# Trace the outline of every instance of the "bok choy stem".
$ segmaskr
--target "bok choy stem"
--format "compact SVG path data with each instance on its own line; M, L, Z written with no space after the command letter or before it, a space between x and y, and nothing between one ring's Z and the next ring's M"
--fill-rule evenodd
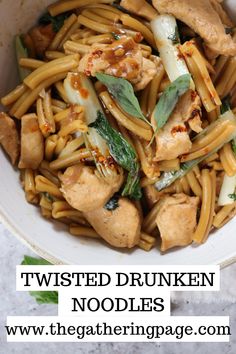
M187 66L178 49L178 45L180 44L177 23L175 18L171 15L159 15L151 22L151 26L162 61L168 76L171 82L175 81L175 80L181 76L189 73ZM191 79L191 88L194 88L194 84Z

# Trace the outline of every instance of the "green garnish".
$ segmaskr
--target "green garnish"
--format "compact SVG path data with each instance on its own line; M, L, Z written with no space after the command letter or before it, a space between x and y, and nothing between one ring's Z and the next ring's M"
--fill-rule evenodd
M120 199L119 195L115 194L117 195L115 195L108 201L104 207L106 210L113 211L119 207L119 197Z
M229 194L229 198L234 199L232 200L236 201L236 193L232 194Z
M231 109L231 105L230 102L231 98L230 96L226 96L222 101L222 104L220 109L221 111L221 115L225 113Z
M107 74L97 73L96 78L105 85L110 93L117 101L121 107L125 112L150 124L147 120L145 116L144 116L140 107L138 99L135 95L133 87L130 82L122 78L118 78Z
M232 141L232 148L236 156L236 139L235 137Z
M53 29L53 31L57 33L61 29L64 24L64 21L68 18L69 14L65 13L54 17L52 16L48 13L45 13L39 20L39 24L47 25L51 23L52 23Z
M19 65L19 62L21 58L27 58L29 57L27 48L26 48L22 39L19 35L15 37L15 48L17 60L18 70L19 76L22 82L31 72L30 70L24 68Z
M114 32L111 33L114 39L116 40L120 40L121 36Z
M157 130L162 128L166 123L174 110L176 105L178 102L179 98L189 90L190 86L191 79L191 75L189 74L184 74L178 78L172 83L167 87L161 96L155 108L154 113L154 117L157 124Z
M30 295L33 297L34 297L38 304L58 304L58 292L56 291L30 291ZM39 259L32 257L28 256L24 256L24 258L21 264L22 265L51 265L49 262L43 259Z
M89 125L89 127L95 128L100 136L106 141L109 148L110 153L113 158L117 163L119 165L129 172L126 185L123 191L122 196L129 196L134 199L140 199L142 195L141 191L139 174L139 166L136 153L132 146L127 142L121 134L111 127L108 121L102 112L98 110L97 114L97 118L95 122Z
M176 25L175 30L175 31L172 35L168 36L168 40L169 39L171 40L173 44L177 44L180 43L180 38L178 28Z

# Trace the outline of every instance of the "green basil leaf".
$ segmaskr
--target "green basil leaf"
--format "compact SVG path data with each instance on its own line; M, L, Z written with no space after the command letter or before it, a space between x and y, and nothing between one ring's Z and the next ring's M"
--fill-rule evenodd
M30 291L30 295L35 298L36 302L40 304L58 304L58 292L56 291ZM40 259L28 256L24 256L24 258L21 264L22 265L51 265L49 262L43 259Z
M21 36L19 36L19 35L15 37L15 48L17 61L18 73L21 80L23 83L23 81L31 72L31 71L20 66L19 63L20 59L29 57L27 48L24 45L24 43Z
M232 194L229 194L229 198L233 199L233 201L236 201L236 193Z
M232 139L232 148L236 156L236 137L233 141Z
M35 298L36 302L39 304L58 304L58 292L56 291L30 291L30 295Z
M52 264L47 261L43 259L40 259L28 256L24 256L24 258L21 264L22 265L50 265Z
M96 121L89 126L95 128L102 138L106 141L109 148L110 153L113 158L117 163L119 165L129 172L127 183L125 187L122 195L128 195L136 199L140 199L141 193L141 188L139 182L139 166L136 153L132 146L127 142L121 134L111 127L108 121L102 112L98 110Z
M122 196L130 196L132 199L136 200L140 200L142 197L142 193L140 185L139 168L137 168L136 171L130 171L127 178L126 184L122 193Z
M161 96L155 108L154 113L154 117L157 124L157 130L162 128L166 123L174 110L176 105L177 104L180 97L189 90L190 86L191 79L191 75L189 74L184 74L178 78L172 83L168 86Z
M64 21L68 18L69 14L68 13L64 13L56 16L54 17L49 14L50 13L45 13L39 20L39 24L46 25L52 23L53 29L53 30L55 33L59 32L59 31L62 27L64 25Z
M140 107L139 102L134 92L133 87L130 82L122 78L118 78L107 74L97 73L96 78L105 85L112 96L116 99L118 103L125 112L129 114L150 124L145 117L142 112Z
M222 104L220 109L221 111L221 115L222 115L231 109L231 105L230 102L231 98L230 96L226 96L222 101Z

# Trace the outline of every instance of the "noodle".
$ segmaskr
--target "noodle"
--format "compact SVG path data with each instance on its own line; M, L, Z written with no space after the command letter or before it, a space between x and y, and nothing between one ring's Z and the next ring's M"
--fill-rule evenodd
M79 56L77 55L70 55L57 59L53 60L41 66L30 74L24 81L24 82L29 88L34 89L39 85L45 80L51 77L58 75L75 68L78 66L79 62Z
M202 172L202 204L200 216L200 220L199 220L197 228L194 235L193 240L197 243L202 243L204 242L207 235L208 230L211 217L212 209L212 199L213 197L212 192L214 185L212 188L212 181L211 176L208 170L204 169Z

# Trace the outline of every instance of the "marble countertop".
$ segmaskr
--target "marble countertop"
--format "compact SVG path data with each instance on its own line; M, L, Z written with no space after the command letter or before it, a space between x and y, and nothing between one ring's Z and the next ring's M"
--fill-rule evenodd
M204 354L236 354L236 264L222 270L221 277L222 281L220 293L207 293L203 294L183 293L174 294L172 300L172 315L209 315L230 316L231 329L232 335L230 343L121 343L28 343L7 343L3 329L7 315L22 315L45 316L57 315L57 307L53 305L38 305L27 293L15 291L15 266L21 263L24 254L34 255L13 236L0 224L0 243L1 247L0 258L0 292L1 296L0 305L0 354L26 353L43 354L53 353L62 354L78 353L83 354L152 354L156 353L161 354L181 354L185 353Z

